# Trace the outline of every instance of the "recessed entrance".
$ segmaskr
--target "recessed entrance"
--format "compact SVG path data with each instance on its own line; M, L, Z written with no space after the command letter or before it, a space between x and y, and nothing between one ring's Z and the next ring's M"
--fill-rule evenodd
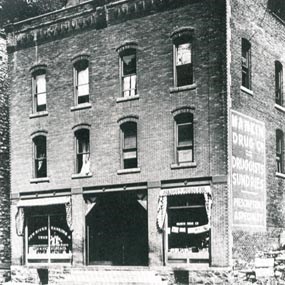
M148 261L148 243L147 218L146 199L142 196L146 197L146 193L132 191L127 192L111 193L101 193L96 196L96 201L92 209L86 216L87 234L87 259L89 265L147 265Z

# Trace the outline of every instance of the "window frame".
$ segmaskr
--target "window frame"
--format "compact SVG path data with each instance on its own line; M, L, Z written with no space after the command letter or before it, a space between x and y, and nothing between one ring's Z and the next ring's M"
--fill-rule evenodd
M183 88L187 88L189 86L193 86L195 83L194 61L194 57L195 53L194 48L194 28L192 27L182 27L174 31L171 35L172 42L173 68L173 80L174 88L178 88L183 90ZM189 81L184 84L179 84L178 73L177 68L178 64L177 66L178 51L178 47L184 44L189 44L190 46L190 56L191 62L180 66L185 66L189 65L190 71L190 77Z
M52 228L53 226L51 222L51 217L63 216L64 210L58 211L59 207L63 207L65 206L60 204L55 206L45 206L41 209L38 207L30 208L24 212L26 212L25 216L25 243L24 241L25 247L25 264L27 265L43 263L54 263L52 264L61 263L70 264L72 260L73 250L73 239L72 232L69 228L67 233L71 236L67 238L70 239L69 252L67 253L55 253L51 252L51 248L55 246L51 244L51 232L57 230ZM46 222L47 232L47 245L42 246L47 248L47 252L38 254L33 253L29 253L29 245L30 247L29 238L29 229L32 219L40 217L46 218L47 224ZM39 228L42 229L43 227Z
M276 160L276 172L284 174L284 134L282 130L278 129L276 131L276 156L275 154Z
M74 135L75 153L74 172L77 175L83 176L87 176L91 175L91 165L90 167L91 161L91 153L90 134L90 128L88 128L85 126L86 127L81 127L74 130ZM87 136L88 146L88 150L84 152L79 152L79 139L80 133L82 133L84 137L84 132L86 132ZM83 156L86 155L88 156L88 161L86 162L86 166L88 171L85 173L80 173L84 170ZM79 167L79 156L82 156L82 160L80 170Z
M48 176L47 154L47 135L43 133L39 133L32 137L33 147L33 177L36 179L40 179L47 178ZM38 150L37 148L41 146L37 145L37 140L41 139L44 138L45 142L45 157L41 158L38 158ZM40 171L36 169L39 161L42 161L44 166L45 166L45 175L41 176L38 172Z
M252 90L252 53L251 48L252 50L251 44L247 39L243 38L242 37L241 44L241 86L249 90ZM245 57L243 56L245 53ZM245 63L246 61L246 65Z
M138 125L136 121L131 121L133 120L129 121L126 121L121 124L120 125L120 142L121 148L121 169L125 170L136 169L138 168ZM125 131L129 128L131 127L132 129L132 125L135 126L135 130L133 130L135 134L135 147L129 148L125 148ZM126 167L126 160L130 160L131 159L135 159L136 162L134 167ZM135 153L135 158L125 158L125 154L128 153L132 153L130 152Z
M47 112L47 66L43 64L42 65L38 65L34 66L30 69L31 75L32 103L32 113L34 114L38 114ZM44 75L44 85L45 92L40 92L42 93L37 92L37 77L42 76L40 75ZM44 93L44 96L45 104L40 104L44 106L42 110L39 109L38 99L39 95L43 95Z
M177 114L176 114L174 118L174 147L175 147L174 151L175 155L175 163L178 165L190 164L195 162L194 147L194 117L192 113L190 112L182 112ZM191 143L190 143L186 145L179 145L179 126L186 126L184 125L189 125L191 126L191 130L190 137ZM182 161L179 160L179 151L181 151L182 150L190 150L191 152L192 160ZM179 120L184 120L188 119L189 116L189 122L179 122Z
M283 66L280 61L275 61L275 103L280 106L283 106L284 102L283 93Z

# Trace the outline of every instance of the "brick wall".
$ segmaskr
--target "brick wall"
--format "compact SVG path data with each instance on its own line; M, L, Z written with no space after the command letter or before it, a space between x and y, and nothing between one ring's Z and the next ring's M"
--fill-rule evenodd
M73 32L52 37L56 30L47 32L47 38L36 44L28 32L19 32L20 24L15 26L17 36L13 41L12 34L8 34L9 42L9 61L12 86L10 90L11 106L10 116L11 122L11 175L12 193L48 190L105 185L134 183L151 181L182 180L201 180L214 176L225 176L227 172L226 118L225 37L225 20L224 1L218 1L214 6L211 1L181 1L179 5L174 1L143 1L136 1L137 7L132 4L115 4L109 7L106 27L98 26L79 29L76 24ZM189 25L194 29L193 46L194 68L196 89L170 93L170 89L173 85L173 67L171 34L175 29ZM172 111L183 106L194 107L195 160L198 166L191 168L171 169L170 165L174 163L174 124ZM127 41L134 41L138 43L137 60L138 87L139 99L125 102L115 102L119 95L119 72L117 48ZM142 171L137 173L118 175L116 171L120 169L119 126L116 120L128 115L138 115L138 165ZM71 60L77 53L90 53L90 101L92 105L90 109L71 111L73 104L73 75ZM90 136L91 148L91 170L94 176L84 179L71 179L74 169L74 137L72 128L81 123L91 124ZM47 65L47 104L48 116L36 118L28 117L32 112L31 81L30 69L34 63L42 63ZM38 130L47 130L48 183L31 184L32 172L32 143L31 134ZM227 216L217 215L219 227L216 231L216 238L222 242L227 225ZM40 37L45 34L38 31L47 27L36 26L46 21L42 18L21 24L24 27L33 27ZM216 201L227 210L227 199L217 197ZM216 264L224 265L228 263L226 254ZM52 15L54 19L62 17L60 13ZM24 47L25 39L30 42ZM68 11L62 11L63 16Z
M284 125L285 121L285 113L275 107L275 60L279 60L283 65L283 71L285 64L285 56L284 52L285 40L285 27L283 23L275 17L266 9L268 1L244 1L236 0L232 2L231 35L231 45L232 61L231 68L232 82L231 93L233 109L257 119L265 122L266 132L266 175L267 183L266 187L267 191L267 233L256 233L252 234L234 231L234 257L239 257L243 256L247 259L251 259L254 255L255 251L265 249L272 246L277 242L279 234L284 228L284 185L284 178L279 178L275 175L276 171L275 152L275 130L279 128L285 131ZM240 90L241 82L241 38L246 38L251 42L252 60L252 85L253 95L248 94ZM245 251L244 247L250 249Z
M4 35L0 33L0 115L0 182L0 269L4 269L9 267L10 263L10 217L9 213L10 209L9 204L10 185L9 176L9 136L8 107L8 99L6 91L7 85L7 62L6 43Z

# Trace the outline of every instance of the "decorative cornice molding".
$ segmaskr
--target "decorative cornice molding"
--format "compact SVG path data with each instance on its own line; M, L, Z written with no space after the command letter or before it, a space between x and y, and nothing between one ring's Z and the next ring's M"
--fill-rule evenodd
M74 33L89 29L103 29L109 25L113 25L130 19L142 17L151 14L180 7L194 2L198 2L199 0L126 0L118 1L103 5L103 1L99 1L91 0L78 5L56 11L39 16L6 26L5 28L8 35L8 52L40 44L44 42L50 41L68 36Z

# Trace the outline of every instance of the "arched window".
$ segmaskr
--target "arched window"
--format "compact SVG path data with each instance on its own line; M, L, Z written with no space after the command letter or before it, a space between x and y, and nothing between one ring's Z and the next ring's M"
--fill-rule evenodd
M284 171L284 157L283 153L284 147L284 135L282 130L278 129L277 131L276 129L276 171L280 173L283 173Z
M176 160L177 164L192 162L194 161L194 153L193 148L194 144L193 129L193 116L191 113L187 112L183 112L175 116L175 140L176 156Z
M126 43L117 49L119 53L120 72L121 90L122 97L125 98L131 97L137 95L137 44L133 42L129 42L131 43Z
M173 47L174 69L174 85L177 87L189 85L193 84L194 79L193 70L193 55L192 57L193 51L193 28L189 28L185 27L177 30L178 31L173 32L171 36L173 41Z
M82 128L84 129L79 129L75 131L76 149L76 173L83 175L87 175L90 174L90 136L89 131L90 130Z
M242 54L242 58L241 62L242 68L242 86L248 89L251 89L251 45L249 41L243 38L242 41L242 50L241 48Z
M33 143L34 169L34 177L36 178L40 178L47 177L47 149L46 136L42 135L39 135L33 138Z
M84 103L88 103L89 101L89 56L87 55L80 55L73 59L74 75L74 81L75 105L79 105Z
M283 103L283 68L282 64L278 61L275 61L275 100L276 104L281 105L282 107Z
M38 65L31 68L32 80L32 87L33 107L33 111L34 113L46 111L47 107L46 90L46 65Z
M124 123L120 125L121 133L121 141L122 161L122 165L124 169L136 168L138 167L137 150L137 123L133 121L129 121Z

